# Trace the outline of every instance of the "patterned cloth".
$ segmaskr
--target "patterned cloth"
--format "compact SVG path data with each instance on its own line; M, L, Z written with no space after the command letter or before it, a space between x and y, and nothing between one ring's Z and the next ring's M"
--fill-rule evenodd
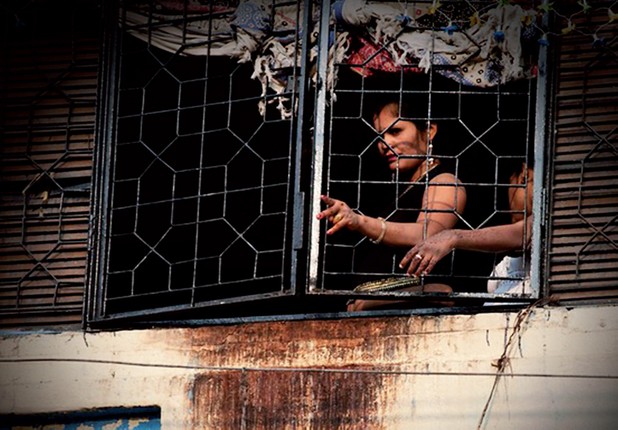
M375 47L372 51L379 52L379 56L368 57L366 43L356 52L348 53L349 64L359 64L359 58L371 58L373 62L364 66L363 73L367 74L369 69L377 69L388 72L404 66L413 66L425 71L435 68L437 72L464 85L482 87L489 87L530 76L532 69L526 65L522 55L522 34L527 33L524 23L533 11L525 11L518 5L498 5L479 15L471 14L466 21L461 10L445 21L446 13L417 8L411 10L392 2L388 4L377 4L361 0L346 0L337 5L339 23L348 27L351 37L358 37L356 33L369 40Z
M335 64L350 64L355 71L369 77L374 71L395 72L426 72L431 69L464 85L489 87L529 76L534 69L526 65L522 58L522 35L531 33L533 11L525 11L518 5L496 5L471 19L469 8L435 11L429 3L352 0L337 0L332 4L333 22L341 31L331 32L326 87L329 91L334 88L337 78ZM125 11L125 27L128 33L158 48L181 55L229 56L241 63L254 62L253 77L261 83L263 99L257 105L263 115L267 103L275 103L283 118L291 118L294 108L284 94L288 89L289 70L300 64L302 26L297 23L298 11L295 3L281 5L271 0L252 0L235 2L188 0L187 9L179 8L179 2L164 0L144 1ZM313 16L310 27L312 43L310 61L315 62L317 55L317 16ZM317 80L316 68L310 65L312 82Z

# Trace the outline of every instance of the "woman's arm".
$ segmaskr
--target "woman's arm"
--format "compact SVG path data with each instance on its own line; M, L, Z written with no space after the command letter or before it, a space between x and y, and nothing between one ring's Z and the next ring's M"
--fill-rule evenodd
M325 196L320 197L328 207L317 215L318 219L328 219L333 225L326 233L330 235L344 228L359 232L369 238L391 246L410 246L419 242L423 239L445 229L452 228L456 223L458 218L455 212L462 213L466 202L466 194L465 189L452 174L444 173L433 178L424 194L420 213L415 223L408 223L392 222L359 214L353 211L345 202Z
M521 249L529 244L532 222L532 216L528 216L526 222L526 232L524 232L524 220L511 224L488 227L476 230L461 230L455 229L442 231L414 246L404 257L399 264L402 269L408 266L406 273L419 276L424 273L430 273L436 264L453 249L459 249L486 252L500 252Z

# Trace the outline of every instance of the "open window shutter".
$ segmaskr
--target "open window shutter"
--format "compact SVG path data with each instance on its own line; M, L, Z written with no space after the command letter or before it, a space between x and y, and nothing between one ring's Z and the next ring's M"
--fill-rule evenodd
M0 325L60 324L81 322L83 302L87 247L98 62L98 13L95 1L45 1L30 1L26 6L13 2L8 4L1 16L4 25L0 69L0 141ZM12 4L18 10L10 10Z
M556 112L556 133L553 151L553 171L551 176L550 233L547 274L549 292L562 302L599 302L618 298L618 134L616 129L618 124L618 65L615 35L617 23L608 23L607 13L601 8L599 12L573 22L578 30L562 37L558 56ZM600 29L594 38L595 29Z

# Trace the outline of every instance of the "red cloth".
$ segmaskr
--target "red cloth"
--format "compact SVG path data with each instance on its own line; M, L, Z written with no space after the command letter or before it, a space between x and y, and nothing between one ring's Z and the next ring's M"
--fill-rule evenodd
M355 42L360 44L360 48L354 49L347 59L347 64L356 66L358 67L351 67L352 70L358 73L362 76L367 77L373 75L374 71L393 72L397 72L401 71L402 67L396 64L387 50L362 37L356 37ZM423 72L420 68L406 66L403 70L406 72L417 73Z

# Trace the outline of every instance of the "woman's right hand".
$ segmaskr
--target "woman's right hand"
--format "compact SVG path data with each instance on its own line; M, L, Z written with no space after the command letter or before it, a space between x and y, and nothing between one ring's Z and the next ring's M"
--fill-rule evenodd
M323 194L320 198L328 207L317 215L317 219L321 220L325 218L334 225L326 232L329 236L343 228L351 230L358 230L361 216L355 212L344 202L340 200L331 198Z
M406 253L399 265L402 270L408 266L406 272L410 275L419 276L429 274L440 260L445 256L450 253L455 246L457 235L455 231L451 230L443 230L419 243Z

